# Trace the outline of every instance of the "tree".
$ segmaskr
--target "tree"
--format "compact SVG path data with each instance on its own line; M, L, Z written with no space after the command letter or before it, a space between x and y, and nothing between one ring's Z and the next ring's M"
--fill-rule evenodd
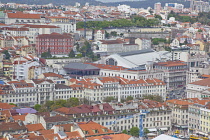
M151 15L154 13L152 9L150 9L149 12Z
M139 137L139 128L137 127L133 127L130 129L130 133L132 136Z
M105 38L109 38L110 34L105 30Z
M74 107L79 105L79 103L80 103L78 98L73 97L71 98L66 101L66 105L64 106L69 107Z
M73 49L72 49L69 54L70 59L71 58L74 58L75 57L75 53L74 53Z
M84 98L79 100L79 104L84 104L91 105L92 103L93 102L87 99L88 98Z
M1 53L5 54L5 59L10 59L11 55L9 54L8 50L5 50Z
M132 96L128 96L126 99L126 101L134 100L133 99L133 97Z
M117 36L117 32L115 31L113 31L109 34L116 37Z
M155 14L155 18L160 19L158 20L162 20L162 17L159 15Z
M202 29L199 29L198 32L202 32Z
M62 107L66 106L67 101L62 99L60 99L53 102L55 103L53 104L61 106Z
M12 105L17 106L17 105L13 103L9 103L9 105Z
M46 101L46 103L42 106L48 110L50 110L51 107L54 103L54 101Z
M146 128L144 128L144 134L147 134L151 132Z
M52 58L52 56L50 52L43 52L41 55L42 58Z
M62 106L57 104L53 104L50 108L51 111L59 108L64 107Z
M111 101L116 99L112 96L111 96L104 98L104 100L102 101L107 102L111 102Z
M163 102L163 100L161 96L157 95L143 95L143 99L147 99L159 102Z
M127 134L128 134L128 131L127 130L123 130L122 133Z
M41 105L40 104L36 104L34 107L35 110L39 111L41 109Z

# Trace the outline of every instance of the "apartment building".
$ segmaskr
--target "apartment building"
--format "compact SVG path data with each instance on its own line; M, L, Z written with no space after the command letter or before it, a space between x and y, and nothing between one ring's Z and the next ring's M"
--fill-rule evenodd
M28 61L16 60L18 61L14 61L13 66L13 79L16 80L27 80L28 78L28 72L30 67L35 66L40 66L40 63L39 62L34 60L35 61Z
M105 38L105 30L95 30L94 33L94 40L96 41L100 40L104 40Z
M41 55L42 53L50 51L52 55L60 55L64 56L68 55L71 50L72 48L73 50L74 40L71 34L65 34L67 33L61 34L57 33L53 33L51 34L46 34L38 35L36 38L36 45L37 55Z
M152 39L142 38L138 38L136 39L135 40L135 44L138 44L139 48L139 50L150 49L151 47L151 43L152 45L151 40Z
M4 76L8 76L11 80L13 77L13 70L14 70L12 62L8 61L3 61L3 65L2 65Z
M17 23L15 24L32 23L39 23L43 22L44 18L41 17L41 14L34 14L24 13L19 11L17 12L7 12L5 15L5 24L12 24Z
M166 73L162 70L153 69L153 65L152 63L148 63L146 66L146 70L145 68L132 69L120 66L110 65L103 64L91 63L86 63L94 66L100 68L99 76L105 76L103 77L112 76L117 76L128 79L143 79L145 80L149 78L154 78L162 80L164 80Z
M163 96L162 97L164 101L166 98L166 84L162 81L158 79L150 79L142 80L144 79L129 80L124 78L118 77L98 77L94 78L86 78L78 80L75 79L75 82L71 84L71 87L75 86L76 87L84 88L84 98L85 98L92 101L103 101L106 97L110 97L111 96L118 99L119 102L120 100L121 99L125 99L129 96L136 97L134 98L139 98L144 97L142 96L146 94L157 95Z
M166 74L164 80L164 81L167 85L167 90L171 90L179 88L181 88L185 87L187 79L187 72L188 68L187 64L181 61L168 61L164 62L159 62L154 64L154 68L159 70L163 70Z
M55 89L55 85L53 81L52 80L38 79L33 79L35 80L23 81L24 80L18 81L11 81L6 84L11 86L11 92L4 93L0 95L1 102L6 103L13 103L18 105L19 106L33 106L36 104L43 104L48 100L54 100Z
M45 34L57 33L61 33L62 32L61 28L53 25L40 25L29 24L25 25L21 28L27 28L28 30L29 31L27 36L30 41L31 45L32 44L36 42L36 38L38 35Z
M202 106L205 106L210 100L209 98L204 99L194 98L189 98L185 99L175 99L166 101L166 105L167 105L171 108L172 112L172 127L175 129L179 129L188 130L189 128L189 132L193 133L194 132L202 130L202 126L203 122L201 122L201 110Z
M105 53L104 55L109 55L111 54L123 52L123 46L124 42L120 40L100 40L93 43L98 46L98 50L94 50L95 53L103 55L102 54Z
M144 123L142 124L143 128L147 128L152 132L156 132L159 130L167 131L169 127L170 129L171 123L171 110L162 104L161 103L149 100L141 100L139 101L133 102L133 101L127 104L127 103L122 104L114 103L109 104L107 103L92 105L82 105L74 107L68 108L64 107L54 110L55 113L69 118L77 122L82 122L91 120L105 126L109 129L113 130L114 131L118 131L127 130L133 127L139 127L141 118ZM144 112L146 117L140 118L140 114Z
M192 11L201 12L209 12L210 10L210 6L208 1L206 2L207 1L197 0L191 0L190 7Z
M189 123L188 121L189 131L191 133L196 133L207 136L207 135L209 131L209 123L210 123L208 119L207 118L209 111L209 103L210 99L208 98L205 99L200 101L198 101L198 102L191 105L189 105L189 111L188 109L189 115Z
M54 16L50 16L52 17L46 17L45 23L51 25L55 26L60 27L62 32L65 33L76 33L76 20L74 18L70 17Z
M210 78L206 78L206 79L201 80L187 84L186 88L187 94L187 98L199 98L210 97L209 88L210 84L209 86L210 82Z
M166 103L172 110L172 120L171 120L174 127L177 128L181 128L186 130L188 127L188 106L191 104L193 104L193 102L190 102L186 100L181 100L173 99L175 100L170 100L166 101Z

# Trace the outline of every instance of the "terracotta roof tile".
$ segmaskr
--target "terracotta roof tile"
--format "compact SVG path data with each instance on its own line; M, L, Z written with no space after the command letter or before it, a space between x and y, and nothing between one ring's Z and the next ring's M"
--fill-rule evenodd
M55 73L50 72L48 73L44 73L42 74L46 77L54 77L63 78L63 76Z
M10 105L7 103L1 103L0 101L0 108L4 110L9 109L11 109L15 107L15 105Z
M85 131L87 132L86 136L97 135L107 134L114 133L112 130L110 130L107 128L99 124L92 121L90 121L86 123L78 123L78 126L82 129L83 133Z
M97 140L95 139L100 140L106 140L104 139L111 140L129 140L132 136L125 134L114 134L110 135L105 135L90 137L86 138L86 140Z
M32 124L26 125L27 130L30 131L35 131L44 130L45 129L41 123L37 124Z
M12 116L15 121L22 120L20 121L25 121L25 116L27 115L15 115L17 116Z
M195 85L206 86L210 87L210 78L208 78L206 79L200 80L195 82L189 83Z
M41 18L41 14L30 14L21 12L18 12L14 13L7 13L8 18L14 18L27 19L40 19Z

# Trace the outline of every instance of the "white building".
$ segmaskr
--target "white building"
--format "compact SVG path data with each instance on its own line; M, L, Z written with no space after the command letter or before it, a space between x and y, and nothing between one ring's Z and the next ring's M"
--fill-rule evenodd
M125 12L126 13L130 13L131 11L131 7L127 5L120 5L118 6L117 7L118 11Z
M142 38L139 38L135 39L135 44L138 44L139 46L139 50L147 49L151 49L151 39Z
M94 40L96 41L100 40L104 40L105 38L105 30L95 30L94 35Z
M60 27L49 25L39 25L29 24L22 27L24 28L28 28L29 30L29 34L27 35L28 39L29 37L30 43L34 43L37 41L35 40L38 35L43 34L59 33L63 32L62 31Z
M18 24L23 23L21 24L26 23L42 23L46 20L40 16L42 15L40 14L32 14L20 12L19 11L17 12L9 12L5 14L5 24L14 24L14 23Z
M16 80L27 80L28 78L28 72L30 67L35 66L39 66L40 64L39 62L35 61L24 61L16 60L18 61L14 61L13 65L14 63L13 79Z
M111 96L118 99L120 102L120 99L125 99L129 96L136 97L134 98L140 97L138 98L144 97L142 96L146 94L157 95L163 96L162 97L164 101L166 98L166 84L162 81L158 79L150 79L142 80L144 79L129 80L124 78L116 77L99 77L91 79L91 78L76 80L75 81L71 86L73 85L79 87L84 88L84 97L89 100L94 101L102 101L107 97Z
M171 52L165 51L161 51L157 52L151 49L145 49L147 50L142 50L127 52L115 54L113 54L107 57L103 58L99 61L98 61L95 63L102 64L113 65L117 66L121 66L127 68L137 68L143 66L145 69L145 65L149 63L147 62L155 62L171 60Z
M210 78L205 79L201 80L195 82L189 83L186 88L187 90L187 98L199 98L210 97L209 88L210 90L209 86L210 88Z
M101 54L108 55L116 53L119 53L123 51L123 46L124 42L120 40L100 40L93 43L93 44L97 45L97 48L99 49L95 49L94 52L95 53Z

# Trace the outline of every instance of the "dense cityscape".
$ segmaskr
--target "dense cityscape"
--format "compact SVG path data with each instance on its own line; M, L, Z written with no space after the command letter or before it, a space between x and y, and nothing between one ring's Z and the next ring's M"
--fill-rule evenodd
M208 0L187 0L190 4L189 8L180 3L163 3L159 2L148 8L134 8L123 3L117 6L93 5L87 3L82 5L79 1L72 5L55 5L51 3L45 5L12 3L0 3L0 140L170 140L210 140L210 4Z

